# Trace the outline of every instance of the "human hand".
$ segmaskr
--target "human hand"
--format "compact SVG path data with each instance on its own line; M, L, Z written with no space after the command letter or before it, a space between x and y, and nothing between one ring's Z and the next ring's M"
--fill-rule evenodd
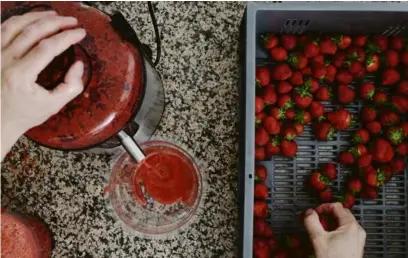
M32 12L19 16L12 17L1 24L1 100L2 158L20 136L31 128L43 123L52 115L56 113L83 90L82 77L84 66L82 62L75 62L67 72L63 82L50 92L36 83L38 74L57 56L73 45L82 40L86 34L84 29L71 29L78 24L76 18L60 16L53 11L47 12Z
M352 258L356 257L360 258L363 257L364 248L366 236L366 232L364 230L358 223L349 209L345 209L340 203L329 203L318 206L315 210L311 209L307 210L305 215L304 222L306 228L315 251L316 257L319 258L345 258L343 257ZM333 215L337 220L338 226L336 230L329 232L325 230L319 220L319 214L326 214Z

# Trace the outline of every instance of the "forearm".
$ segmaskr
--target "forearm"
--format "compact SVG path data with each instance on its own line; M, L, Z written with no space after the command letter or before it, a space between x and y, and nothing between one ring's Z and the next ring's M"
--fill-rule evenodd
M2 162L4 158L10 150L12 147L17 141L22 134L24 134L24 130L22 130L10 123L2 119L3 120L1 124L1 162Z

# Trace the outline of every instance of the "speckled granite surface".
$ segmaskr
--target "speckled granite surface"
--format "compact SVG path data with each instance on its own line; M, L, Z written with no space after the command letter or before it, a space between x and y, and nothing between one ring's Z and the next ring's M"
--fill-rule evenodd
M2 205L25 213L36 214L48 224L54 236L55 246L52 257L236 257L237 216L236 191L237 171L236 167L238 147L237 141L238 89L239 70L238 61L238 48L239 26L245 7L245 3L182 3L160 2L155 5L159 28L162 36L162 61L158 68L163 78L166 97L165 113L156 136L174 140L188 147L203 166L203 172L207 178L207 194L200 216L183 232L170 240L146 240L131 235L112 219L103 197L103 189L109 170L109 156L79 153L68 153L42 148L22 138L2 167ZM142 41L154 47L154 37L146 2L117 2L101 8L108 12L120 10L139 34Z

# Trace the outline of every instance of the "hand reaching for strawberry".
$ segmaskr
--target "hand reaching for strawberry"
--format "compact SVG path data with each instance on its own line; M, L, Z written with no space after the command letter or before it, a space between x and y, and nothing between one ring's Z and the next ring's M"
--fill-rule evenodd
M362 227L358 223L352 214L349 209L343 208L342 204L338 203L328 203L318 206L315 210L311 209L307 210L305 215L304 222L314 249L317 258L334 258L351 257L355 258L359 257L363 257L364 245L365 245L366 233ZM336 229L330 232L326 222L327 221L322 222L322 215L333 215L337 221Z

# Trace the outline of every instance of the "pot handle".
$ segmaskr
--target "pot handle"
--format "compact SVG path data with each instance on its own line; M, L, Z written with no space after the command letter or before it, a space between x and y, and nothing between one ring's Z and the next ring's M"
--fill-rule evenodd
M123 130L122 130L117 134L123 146L133 159L139 163L144 159L146 155L145 154L135 140L130 136Z

